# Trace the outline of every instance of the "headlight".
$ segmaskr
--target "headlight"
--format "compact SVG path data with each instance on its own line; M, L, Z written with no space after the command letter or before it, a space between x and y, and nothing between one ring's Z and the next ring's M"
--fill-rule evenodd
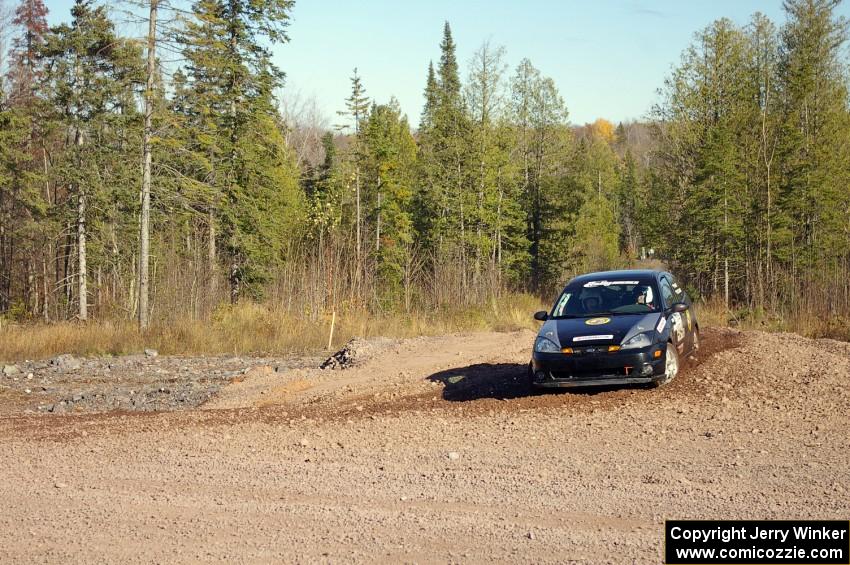
M552 341L546 338L542 337L538 337L535 343L535 347L534 348L535 352L539 352L552 353L560 352L560 347Z
M633 349L649 347L652 343L652 341L648 333L642 333L632 337L626 341L621 344L621 349Z

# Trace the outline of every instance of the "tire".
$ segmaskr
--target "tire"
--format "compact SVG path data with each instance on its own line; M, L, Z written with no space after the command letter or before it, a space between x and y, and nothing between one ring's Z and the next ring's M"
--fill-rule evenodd
M692 353L696 353L700 347L699 328L695 326L692 341Z
M665 362L665 372L663 377L654 383L654 386L657 387L665 385L672 381L677 375L679 371L679 357L675 347L672 342L668 342L666 347Z

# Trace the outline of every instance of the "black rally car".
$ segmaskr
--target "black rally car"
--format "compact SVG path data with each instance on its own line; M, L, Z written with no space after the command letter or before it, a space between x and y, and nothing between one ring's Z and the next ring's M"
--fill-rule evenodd
M544 322L535 341L528 375L534 387L565 387L634 384L666 384L678 374L680 360L699 348L699 327L690 298L669 272L649 270L623 270L592 273L576 277L567 284L550 312L537 312L534 317Z

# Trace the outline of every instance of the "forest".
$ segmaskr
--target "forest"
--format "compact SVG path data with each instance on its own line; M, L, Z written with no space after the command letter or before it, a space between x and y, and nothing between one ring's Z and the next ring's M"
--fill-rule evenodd
M655 106L640 121L614 124L602 118L591 124L573 124L557 85L528 59L509 69L504 47L483 41L469 61L458 61L450 23L434 31L434 62L423 70L422 115L403 116L397 101L369 97L369 77L352 70L349 93L330 126L287 93L285 71L272 62L272 48L289 41L292 0L198 0L186 6L147 0L133 9L145 19L146 37L122 37L114 9L90 0L76 0L65 23L48 27L44 0L21 0L0 17L0 318L7 323L106 322L150 328L219 320L241 305L312 323L330 316L375 318L429 316L476 307L493 312L515 302L548 301L571 276L582 272L639 265L666 265L684 280L694 297L726 319L765 324L799 322L805 332L850 339L850 102L848 98L848 21L837 14L839 0L785 0L783 23L756 12L745 26L722 18L697 31L659 89Z

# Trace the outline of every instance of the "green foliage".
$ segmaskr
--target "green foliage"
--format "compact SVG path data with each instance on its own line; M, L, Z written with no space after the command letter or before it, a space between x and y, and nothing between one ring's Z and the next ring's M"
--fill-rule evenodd
M509 72L503 48L482 44L462 70L449 23L443 27L438 60L428 65L418 131L413 132L395 100L372 101L356 68L342 114L346 123L329 132L320 119L306 125L288 114L285 127L275 104L285 74L271 63L273 45L286 41L292 0L197 0L182 15L174 34L184 67L157 69L153 110L152 255L153 305L167 311L155 293L171 292L199 318L210 314L223 297L226 277L230 302L267 293L315 317L339 306L388 311L495 303L505 289L549 294L575 273L632 264L649 249L684 277L697 296L723 296L727 307L786 302L807 306L792 290L826 272L838 278L850 262L850 116L846 62L847 20L836 16L836 0L787 0L787 22L779 29L760 13L744 28L722 18L697 33L665 84L651 124L614 124L602 118L583 126L571 125L566 105L554 82L525 58ZM47 30L41 0L23 0L15 16L23 34L15 39L0 111L0 314L13 308L27 316L68 317L81 301L73 281L93 279L88 296L97 312L133 315L137 262L143 67L139 43L120 36L105 7L75 0L69 22ZM88 236L88 267L82 270L82 231ZM850 303L847 292L829 300L834 310Z
M784 98L781 110L781 141L778 147L778 157L782 163L780 204L785 213L785 226L791 237L790 244L795 248L785 254L813 268L829 265L848 254L847 212L850 196L847 189L850 171L847 166L850 155L850 119L848 115L847 68L842 53L848 41L848 20L835 16L835 9L840 3L834 0L789 0L784 4L790 20L782 29L778 68Z
M138 149L141 137L141 118L135 96L143 77L141 51L136 43L118 35L105 7L93 5L89 0L77 0L71 10L72 23L55 26L45 35L40 55L44 63L40 88L47 105L41 118L48 121L56 136L56 152L44 158L53 164L51 175L54 184L52 215L60 226L84 222L88 240L87 256L92 265L107 266L117 259L116 241L134 241L135 227L131 213L137 209ZM86 206L79 206L83 198Z
M195 180L210 184L207 206L221 225L219 236L228 266L231 301L237 301L244 292L257 297L270 271L282 260L282 231L288 224L287 218L296 216L300 211L301 197L294 188L297 177L273 116L273 90L282 84L283 73L270 62L271 53L267 44L289 40L285 32L292 0L200 0L193 5L196 20L188 21L180 38L189 73L187 105L188 123L198 129L194 151L200 154L195 160L206 165Z
M391 305L399 294L405 278L405 270L409 264L414 236L411 212L416 152L416 148L406 117L402 116L397 102L392 99L388 105L374 105L361 130L365 182L367 187L366 200L370 209L370 221L375 231L375 244L381 293L384 302Z
M421 159L423 164L420 203L420 211L424 217L420 223L427 243L437 255L450 255L457 252L464 256L466 251L466 234L470 204L467 177L470 124L462 96L459 72L450 25L446 22L440 47L441 55L435 82L430 66L426 97L427 127L421 132L420 145Z
M620 231L613 205L604 195L600 194L588 198L579 211L575 226L575 236L572 250L575 258L575 264L579 272L587 272L612 269L619 266L620 252L619 239Z
M231 204L221 208L222 223L227 227L227 253L235 262L237 272L230 275L238 278L239 283L248 286L244 291L257 298L274 269L283 259L287 236L293 233L303 212L303 201L297 181L298 175L290 150L286 147L278 125L268 116L259 116L252 131L239 139L237 150L241 158L239 174L236 182L231 185L228 195Z
M566 125L568 115L566 107L551 78L545 77L525 58L520 63L511 82L511 101L509 115L516 129L521 199L526 217L526 232L530 253L530 285L535 290L547 290L563 281L566 264L566 239L570 232L569 217L571 212L575 212L576 198L565 198L565 190L572 182L563 167L572 145L572 138Z
M790 0L784 4L788 19L779 32L764 15L755 14L750 25L743 29L722 18L700 32L667 82L663 101L657 109L660 169L650 182L652 199L665 203L670 217L666 223L655 217L650 223L653 243L682 270L688 273L701 294L723 293L727 305L734 300L756 303L783 301L783 293L797 301L800 279L816 281L818 272L834 268L850 258L850 233L847 228L850 121L848 110L847 69L840 56L847 43L848 21L835 15L836 2L829 0ZM795 280L789 287L775 284L778 272L791 272ZM665 229L669 237L658 237Z

